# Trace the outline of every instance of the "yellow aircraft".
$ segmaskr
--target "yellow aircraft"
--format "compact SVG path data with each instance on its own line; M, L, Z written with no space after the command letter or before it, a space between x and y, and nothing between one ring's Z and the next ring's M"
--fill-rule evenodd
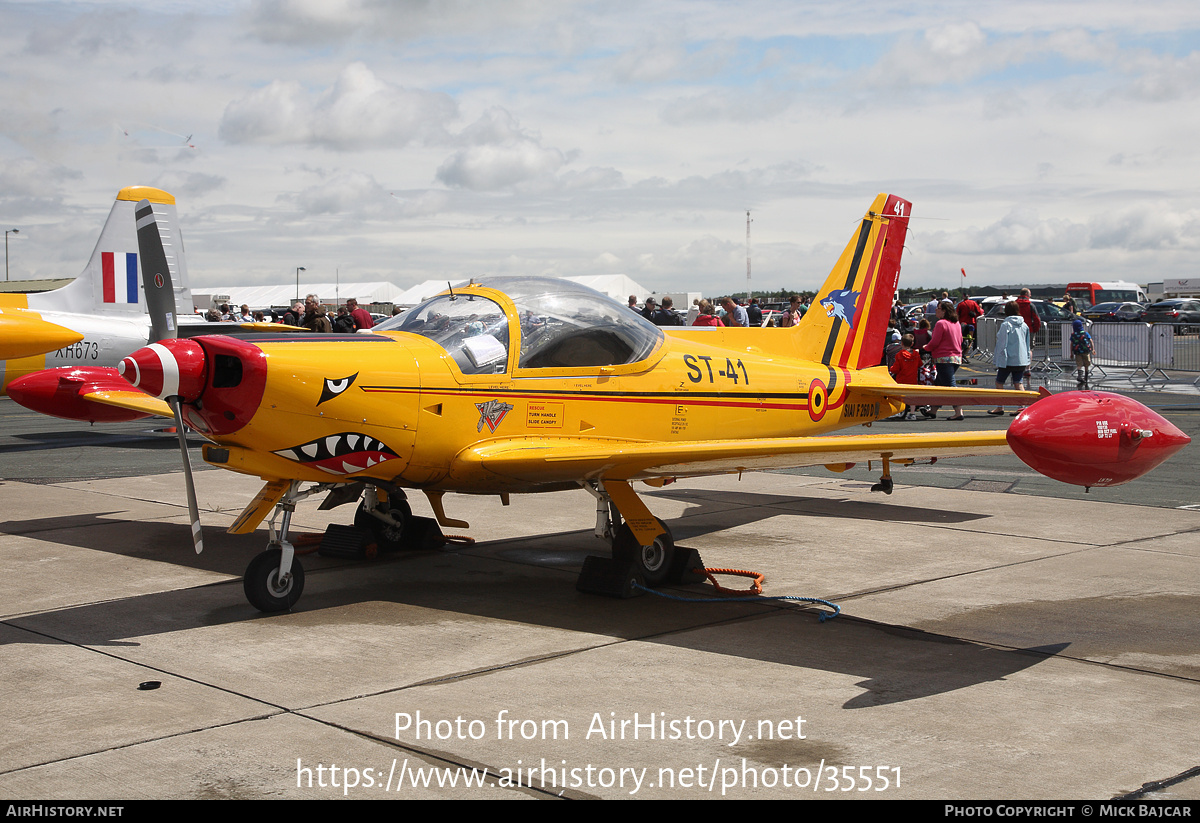
M878 195L799 326L792 329L661 329L598 292L568 282L538 277L495 278L450 289L368 334L296 339L208 337L163 340L125 357L117 369L132 386L92 391L86 400L140 413L172 415L209 439L202 454L208 464L262 478L266 485L228 531L249 534L272 512L269 547L247 567L244 590L260 611L289 609L301 595L304 574L287 539L291 510L306 495L329 490L334 503L362 498L355 524L372 529L381 544L400 541L411 516L404 490L424 491L441 525L466 526L444 514L444 492L506 495L582 487L596 497L597 535L612 539L613 556L652 586L678 580L684 569L668 528L651 514L634 489L635 480L658 486L672 478L812 465L839 470L858 460L880 460L884 473L876 489L891 492L890 466L926 458L1005 453L1012 449L1045 474L1085 485L1112 485L1141 476L1190 440L1149 408L1115 395L1082 392L1043 397L1042 393L899 385L879 366L911 205L900 197ZM1030 405L1008 431L830 436L836 429L869 424L913 404L991 404ZM200 526L192 501L193 533L200 551Z

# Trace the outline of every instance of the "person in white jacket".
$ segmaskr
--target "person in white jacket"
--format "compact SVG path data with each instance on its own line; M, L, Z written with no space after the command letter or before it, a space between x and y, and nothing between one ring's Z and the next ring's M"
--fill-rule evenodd
M1005 305L1005 319L998 328L995 346L994 362L997 367L996 388L1003 390L1006 380L1011 379L1014 390L1023 390L1023 377L1031 362L1030 331L1020 314L1019 307L1014 300ZM1004 410L1001 405L989 411L990 415L1004 415Z

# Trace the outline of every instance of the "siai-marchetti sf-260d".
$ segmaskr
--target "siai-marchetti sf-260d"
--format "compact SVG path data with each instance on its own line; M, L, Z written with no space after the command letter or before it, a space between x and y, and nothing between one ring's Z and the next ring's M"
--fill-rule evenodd
M118 367L129 388L97 390L86 398L139 414L173 415L212 441L202 449L207 463L264 479L266 485L229 531L248 534L276 507L284 526L246 571L245 590L257 609L289 609L300 595L304 576L286 536L293 502L316 489L361 500L356 520L387 540L400 536L410 515L404 490L423 490L442 524L465 525L445 517L444 492L511 494L584 487L596 498L597 534L611 538L614 558L630 563L649 586L675 581L682 571L670 532L641 501L631 484L751 470L880 460L884 475L875 488L891 492L890 467L924 459L1015 452L1033 468L1055 479L1087 486L1117 485L1143 475L1190 441L1166 419L1128 398L1091 391L1059 394L896 384L879 362L911 209L899 196L878 195L798 327L787 329L660 329L598 292L568 282L538 277L489 278L452 288L368 334L296 339L212 337L164 340L130 354ZM909 404L996 404L1027 405L1008 431L834 436L835 431L888 417Z

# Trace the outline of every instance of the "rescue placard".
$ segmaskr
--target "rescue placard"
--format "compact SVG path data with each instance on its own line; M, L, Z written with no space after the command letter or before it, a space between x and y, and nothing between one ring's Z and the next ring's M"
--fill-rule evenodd
M527 407L527 428L561 428L563 424L563 413L564 405L560 403L538 402L528 402Z

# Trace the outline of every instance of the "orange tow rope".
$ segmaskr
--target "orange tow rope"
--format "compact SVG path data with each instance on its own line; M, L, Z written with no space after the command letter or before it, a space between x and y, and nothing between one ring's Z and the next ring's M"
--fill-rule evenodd
M296 555L305 555L313 553L319 549L321 542L324 537L324 533L300 533L291 541ZM302 552L301 547L307 547Z
M764 581L764 575L753 571L735 569L715 568L703 568L705 569L692 570L705 575L718 592L727 595L758 594L762 593L762 585ZM717 574L745 577L752 579L750 587L744 591L725 588L718 583L714 576Z

